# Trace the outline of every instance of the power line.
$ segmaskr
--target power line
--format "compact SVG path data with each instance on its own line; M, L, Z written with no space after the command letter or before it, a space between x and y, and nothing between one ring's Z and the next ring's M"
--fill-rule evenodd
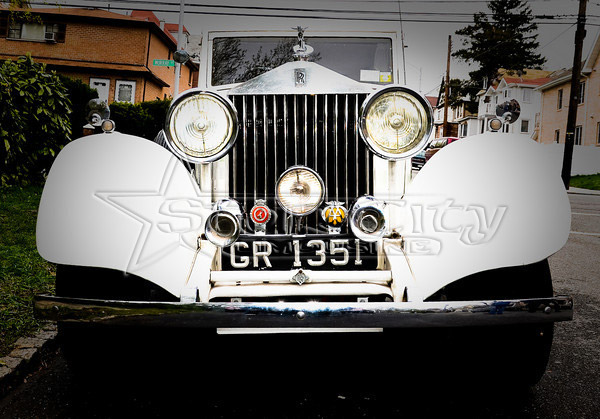
M187 14L205 15L226 16L253 17L276 18L312 19L323 20L363 21L384 22L398 22L398 19L392 18L378 18L360 17L362 18L313 15L269 14L263 14L242 12L204 11L186 10ZM425 19L410 18L402 20L405 22L420 23L453 24L471 24L476 23L472 20L445 20ZM142 7L124 7L114 6L112 1L107 7L94 7L100 9L107 9L127 11L130 10L135 10L168 13L178 13L178 10L161 9ZM540 25L557 25L566 24L571 25L577 22L565 21L538 21L533 23ZM90 8L90 5L80 4L62 4L61 7L80 8ZM139 2L146 5L153 4L158 6L169 5L165 3L149 2ZM48 6L48 4L39 2L29 2L33 5ZM590 26L600 26L600 24L587 24ZM445 16L442 12L438 16ZM244 9L253 10L250 8L242 8ZM82 2L87 0L78 0ZM214 6L216 9L220 6Z
M319 13L361 14L369 14L376 15L380 14L391 15L439 16L472 17L474 13L442 12L427 12L401 11L400 6L397 11L391 10L385 10L325 9L288 7L255 6L237 5L209 4L199 4L187 3L186 7L218 9L249 10L276 11ZM179 2L155 1L133 0L114 0L106 2L110 5L115 3L128 4L138 4L162 6L180 6ZM565 19L576 18L577 14L566 14L554 15L541 14L532 16L539 19ZM85 2L91 2L98 3L98 0L78 0ZM494 14L479 12L489 17ZM399 6L403 1L395 1ZM64 6L70 7L68 4Z

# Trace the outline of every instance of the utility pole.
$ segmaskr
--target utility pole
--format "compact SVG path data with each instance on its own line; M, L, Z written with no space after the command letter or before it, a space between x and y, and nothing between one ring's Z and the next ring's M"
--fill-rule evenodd
M444 108L443 131L443 136L445 137L449 136L448 119L449 94L450 72L450 67L452 44L452 40L450 35L448 38L448 49L447 62L446 77L444 91Z
M401 46L402 52L403 74L404 85L408 84L407 83L406 69L405 50L406 47L405 42L403 28L402 20L402 16L400 0L398 0L398 10L400 25Z
M575 35L575 51L573 61L571 85L566 131L564 155L563 160L562 172L561 176L566 189L569 189L571 173L574 144L574 136L576 124L578 103L580 98L579 93L580 85L581 69L582 51L583 41L586 35L585 25L586 21L586 12L587 0L579 0L579 11L577 21L577 27Z
M179 50L182 44L183 33L183 29L184 7L185 7L184 0L180 0L180 8L178 28L177 49ZM175 76L173 98L175 99L179 94L179 85L181 70L181 64L176 62L175 65Z

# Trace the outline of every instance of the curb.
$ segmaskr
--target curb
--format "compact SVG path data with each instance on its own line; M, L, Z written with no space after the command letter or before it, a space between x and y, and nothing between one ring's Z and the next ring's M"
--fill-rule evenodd
M588 189L578 188L569 188L567 191L568 194L585 195L589 195L598 196L600 195L600 191Z
M47 362L49 357L57 348L56 340L57 334L57 327L56 323L47 323L34 337L22 337L17 340L12 351L7 356L0 358L0 398L2 398L14 388L26 380L27 376L37 370Z

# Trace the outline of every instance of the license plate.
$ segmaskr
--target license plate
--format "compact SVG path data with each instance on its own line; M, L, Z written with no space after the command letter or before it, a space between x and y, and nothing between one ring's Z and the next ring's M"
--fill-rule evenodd
M222 249L222 270L248 269L259 270L267 269L280 270L301 269L324 270L374 270L377 266L377 244L359 240L354 237L338 235L282 236L273 235L261 237L242 235L232 246Z

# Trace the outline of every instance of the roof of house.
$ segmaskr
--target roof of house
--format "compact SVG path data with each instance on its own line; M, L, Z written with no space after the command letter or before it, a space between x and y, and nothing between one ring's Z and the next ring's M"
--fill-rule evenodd
M119 21L119 22L142 25L149 25L150 29L161 36L169 45L171 49L176 48L177 42L170 32L160 28L160 22L153 12L145 12L133 11L131 15L127 15L96 8L73 8L69 7L37 8L29 9L11 8L10 10L28 10L34 13L47 16L67 17L71 19L84 20L94 20L97 24L99 20ZM7 7L0 5L0 12L9 10ZM176 28L179 25L175 24Z
M425 97L429 102L433 109L434 108L437 106L438 99L437 96L425 96Z
M533 79L526 79L519 77L510 77L506 76L502 79L508 84L514 84L526 86L540 86L550 81L552 79L548 77L537 78Z
M131 17L155 23L160 29L160 21L156 15L151 11L133 10L131 13ZM179 25L175 23L164 23L162 30L173 42L177 43L176 38L171 34L178 32ZM190 34L184 24L183 29L184 33Z
M43 62L53 68L84 69L99 69L107 71L114 71L134 73L140 74L151 79L161 86L166 87L170 86L167 82L155 74L150 69L143 65L129 64L118 64L93 61L52 58L44 58ZM19 55L9 54L0 54L0 61L7 60L13 60Z

